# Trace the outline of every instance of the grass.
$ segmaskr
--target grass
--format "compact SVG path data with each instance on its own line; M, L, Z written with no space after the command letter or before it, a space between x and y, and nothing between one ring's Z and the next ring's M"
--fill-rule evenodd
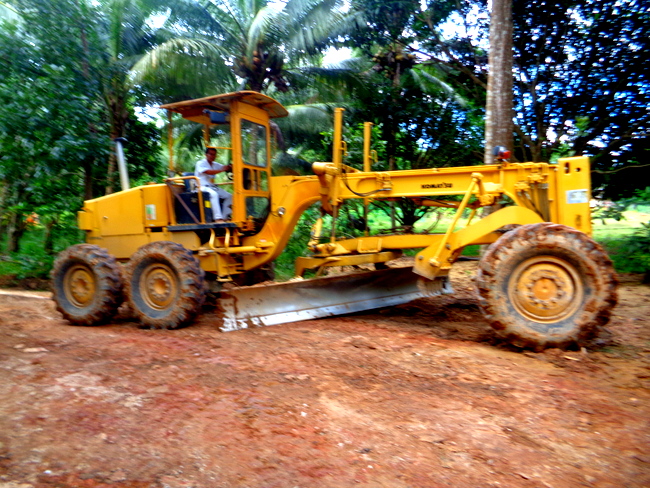
M592 221L593 229L593 239L601 243L607 240L619 238L630 235L640 228L642 223L650 222L650 206L643 206L636 210L630 210L623 212L624 219L618 221L614 219L604 219L604 222L599 219Z
M15 275L19 273L21 269L21 265L19 263L12 261L10 257L3 256L0 262L0 276L11 276Z
M650 269L650 241L647 229L641 232L642 224L650 223L650 212L637 210L624 212L625 220L617 221L613 219L608 219L604 222L594 222L594 239L603 246L612 260L616 271L624 273L648 273Z

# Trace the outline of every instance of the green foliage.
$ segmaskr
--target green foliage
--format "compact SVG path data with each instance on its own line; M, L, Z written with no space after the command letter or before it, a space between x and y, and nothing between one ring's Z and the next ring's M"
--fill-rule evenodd
M608 185L605 197L616 199L631 196L635 181L643 180L650 172L641 168L625 171L620 174L607 172L621 167L639 165L647 156L649 150L647 131L650 120L647 109L648 86L650 81L644 53L650 48L648 24L650 19L646 3L639 0L614 1L610 0L565 0L551 3L543 1L515 1L513 15L516 27L515 55L523 75L517 77L519 125L529 139L525 144L540 147L542 159L548 159L548 154L555 149L562 138L570 140L572 153L592 155L595 186ZM546 137L549 129L557 135L553 140Z
M49 256L56 251L56 243L61 234L75 234L71 241L79 240L73 215L85 199L101 193L116 176L109 168L113 137L127 133L131 142L126 150L132 176L136 179L147 179L159 172L158 151L159 132L153 124L144 124L134 117L128 101L130 56L143 48L141 28L148 15L144 14L137 20L138 0L108 0L102 3L73 0L16 0L15 4L20 22L0 24L0 193L0 230L8 235L4 251L14 256L24 274L42 275L51 263ZM22 251L23 237L34 232L28 227L27 216L36 215L43 229L41 246L32 252Z
M316 1L290 0L283 2L235 0L225 0L218 2L187 1L167 1L166 26L172 37L148 52L136 65L138 79L156 100L175 100L205 96L205 93L234 91L237 87L259 91L273 90L284 93L295 85L316 59L320 59L322 50L336 37L345 33L346 26L355 21L344 14L344 2L337 0Z
M645 282L650 282L650 222L641 221L650 211L650 187L636 190L634 197L617 202L611 203L610 208L600 213L596 213L596 218L601 219L602 226L609 231L606 235L601 229L595 228L596 239L605 247L613 261L618 272L625 272L646 273ZM619 224L606 223L604 218L612 218L616 221L626 220L629 225L624 228L618 229ZM620 209L634 208L634 211L628 211L624 216Z
M634 196L632 200L632 203L650 203L650 186L649 186L642 189L637 189Z
M635 273L643 273L650 274L650 222L646 223L642 223L640 228L631 234L621 237L611 237L600 240L610 255L614 263L615 269L620 272Z
M369 28L352 34L353 43L370 59L365 74L365 89L356 90L352 122L370 121L381 127L381 138L385 143L385 159L387 169L411 169L475 164L482 161L482 122L477 118L479 114L459 91L455 91L443 78L443 73L431 64L424 64L418 52L421 43L427 41L415 30L421 23L423 15L428 15L429 22L436 26L449 18L455 2L439 2L424 14L421 2L409 0L382 2L356 0L351 5L366 18Z
M592 219L600 219L603 225L605 225L605 219L612 219L619 221L626 219L623 213L627 210L629 203L625 201L618 202L600 201L596 207L592 211Z
M307 244L310 238L311 230L314 223L320 214L320 205L315 205L308 208L300 218L284 250L281 254L275 261L275 276L277 281L284 281L294 277L295 273L294 261L297 257L307 255Z
M0 276L10 277L14 284L21 280L34 278L41 279L48 279L56 254L69 246L83 241L83 233L76 227L76 215L71 212L64 212L56 216L57 220L51 220L56 217L48 216L36 218L36 223L30 225L22 237L20 251L8 254L4 253L0 262ZM6 242L2 242L2 251L6 250ZM49 250L47 242L52 242Z
M18 265L18 271L16 274L16 279L21 280L28 278L48 279L55 257L44 252L40 252L36 254L19 254L14 258L14 262Z
M646 54L650 48L650 16L646 2L639 0L565 0L550 2L543 0L514 0L512 4L514 28L514 92L517 147L514 155L521 161L549 161L558 152L568 155L588 155L592 157L594 187L603 191L603 198L617 200L629 196L650 178L650 168L647 164L650 149L648 100L650 85ZM484 107L487 76L487 2L480 0L464 0L459 2L445 29L427 19L437 11L439 2L429 1L413 28L419 40L418 53L436 66L456 89L479 106Z
M156 126L154 122L143 122L136 117L131 110L126 127L126 132L128 135L128 142L124 145L124 150L129 176L135 183L131 185L135 187L139 181L144 183L156 180L157 176L165 175L165 171L167 168L168 161L161 157L160 151L161 147L160 136L160 131Z
M46 14L29 34L12 25L0 30L0 153L1 200L0 209L0 223L9 235L7 252L18 250L22 234L26 231L25 218L36 211L43 220L55 219L63 211L80 207L86 181L91 182L93 173L102 169L99 162L106 157L108 146L106 126L103 120L104 112L94 103L99 94L97 85L85 77L79 63L70 58L80 55L81 44L75 40L78 30L65 28ZM26 25L35 14L25 3L23 18ZM45 40L34 37L46 33L52 37ZM74 21L78 11L70 10L69 15Z

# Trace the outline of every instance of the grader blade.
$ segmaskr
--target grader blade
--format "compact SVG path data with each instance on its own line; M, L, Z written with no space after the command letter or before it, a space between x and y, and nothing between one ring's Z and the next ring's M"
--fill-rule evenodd
M407 303L423 296L417 285L418 277L411 268L395 268L293 282L240 288L221 293L219 304L223 311L223 323L220 329L224 332L259 326L267 326L344 314ZM447 280L441 278L439 282L440 293L451 293Z

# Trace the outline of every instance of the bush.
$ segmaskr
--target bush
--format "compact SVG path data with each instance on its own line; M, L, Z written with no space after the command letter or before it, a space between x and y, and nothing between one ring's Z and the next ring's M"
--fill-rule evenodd
M319 204L316 204L305 211L300 218L285 248L275 261L275 277L277 281L285 281L295 276L295 268L294 263L296 258L300 256L307 255L307 244L310 238L311 230L313 224L320 214Z
M617 271L624 272L645 273L644 283L650 283L650 222L646 223L642 223L640 228L632 234L617 241L609 239L603 243L609 251Z
M35 254L19 254L14 258L14 262L20 267L16 275L16 279L21 280L30 278L43 279L49 279L49 274L53 266L55 256L49 255L43 252Z
M71 212L65 212L55 217L50 216L42 219L45 223L37 222L29 227L25 232L20 241L20 251L6 254L6 242L2 250L5 252L0 261L0 275L4 278L1 282L14 286L19 285L21 281L33 279L40 280L47 280L57 254L69 246L83 241L83 232L76 227L76 215Z

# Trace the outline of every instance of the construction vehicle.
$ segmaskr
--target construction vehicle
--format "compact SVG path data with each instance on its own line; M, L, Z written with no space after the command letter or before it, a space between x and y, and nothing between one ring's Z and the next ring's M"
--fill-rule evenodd
M468 245L490 245L479 264L476 280L481 310L498 335L518 346L538 349L579 344L595 336L600 326L607 323L616 301L616 278L609 257L590 237L590 170L588 157L561 158L558 163L513 163L498 157L492 165L391 171L372 171L369 128L366 123L363 172L343 163L347 148L342 133L343 109L334 110L333 161L313 163L313 176L272 176L273 119L289 115L285 108L275 100L258 92L242 91L161 106L168 111L171 131L172 113L203 125L205 146L215 146L232 166L232 220L212 223L210 201L195 175L171 173L164 183L130 188L123 174L123 191L87 201L78 215L79 228L86 232L86 244L75 245L60 254L52 271L54 296L59 311L71 324L96 325L112 319L124 299L143 327L173 329L189 324L199 313L209 291L216 292L227 282L236 284L218 295L222 331L283 323L394 305L424 296L452 292L448 278L450 268ZM418 205L453 209L454 217L446 232L380 235L367 231L360 237L339 239L337 229L341 207L353 198L367 206L373 202L408 199ZM296 273L345 266L374 265L374 270L259 286L241 286L259 281L260 272L282 253L303 211L318 201L323 215L331 215L331 228L324 232L321 218L315 223L308 247L311 255L296 260ZM391 264L406 249L418 249L412 267L396 267ZM501 206L485 216L482 208ZM170 146L170 171L174 168Z

